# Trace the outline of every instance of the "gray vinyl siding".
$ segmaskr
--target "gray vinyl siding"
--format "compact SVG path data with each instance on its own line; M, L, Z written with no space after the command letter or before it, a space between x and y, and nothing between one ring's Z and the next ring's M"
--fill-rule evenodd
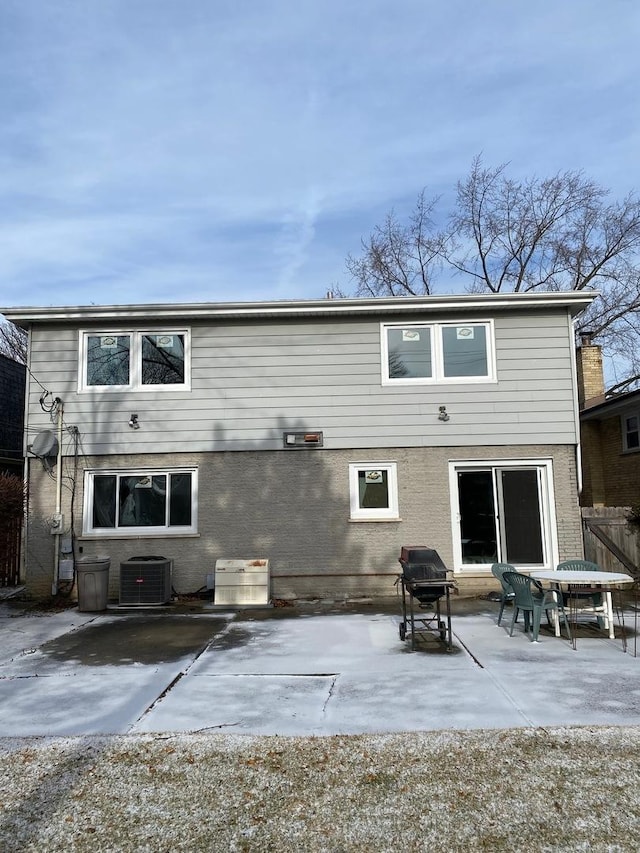
M152 451L162 453L281 449L283 430L323 430L325 449L576 443L571 326L565 311L533 311L498 313L495 318L497 383L383 386L381 382L380 322L372 318L337 317L332 321L302 318L278 322L252 319L245 322L191 323L191 390L170 388L127 392L97 391L78 393L78 328L37 325L32 333L31 360L30 409L28 442L40 429L53 427L48 415L39 405L42 386L64 401L64 424L78 426L84 454L131 454ZM127 426L132 412L138 413L141 428L135 432ZM446 405L450 420L444 424L437 416L440 405ZM470 323L470 316L452 316L448 319ZM114 330L113 323L93 330Z

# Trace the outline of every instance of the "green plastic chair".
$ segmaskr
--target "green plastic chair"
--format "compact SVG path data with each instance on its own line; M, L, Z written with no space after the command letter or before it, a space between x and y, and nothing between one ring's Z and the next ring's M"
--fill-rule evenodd
M492 574L500 581L501 587L500 611L498 616L497 625L500 626L505 604L514 600L515 594L513 590L503 577L505 572L516 572L516 568L512 565L508 563L494 563L491 568Z
M524 614L524 628L527 634L531 623L532 629L532 642L537 642L541 620L542 610L546 612L548 622L551 626L550 611L556 610L561 617L565 625L569 639L571 639L571 631L566 615L561 594L556 590L545 590L540 582L526 575L516 572L504 572L503 577L512 589L514 593L514 602L513 613L510 630L511 637L518 612L522 610Z
M594 608L603 606L602 592L586 591L577 586L570 589L570 592L563 592L563 604L567 606L571 597L574 601L585 600L589 600ZM586 560L578 559L572 559L559 563L556 570L569 571L602 571L601 567L595 563ZM605 626L604 617L596 614L598 625L602 630Z

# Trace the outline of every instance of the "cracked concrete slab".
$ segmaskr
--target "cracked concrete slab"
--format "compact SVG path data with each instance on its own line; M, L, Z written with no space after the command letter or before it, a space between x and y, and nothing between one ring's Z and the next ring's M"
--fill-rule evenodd
M131 732L194 731L229 729L236 733L245 734L273 735L285 731L290 734L324 734L322 722L335 677L330 675L275 675L245 674L229 675L187 676L148 714L132 727Z
M160 692L174 679L178 668L170 663L154 667L103 667L99 669L84 667L61 668L57 673L51 671L46 675L35 673L8 676L0 669L0 736L114 734L127 732L131 726L155 700Z
M623 654L619 635L614 641L596 631L582 630L577 649L543 629L540 643L532 644L519 625L511 638L506 627L496 625L497 604L478 601L453 613L454 649L449 654L435 637L427 637L414 652L399 637L397 612L368 606L357 612L323 611L216 613L107 613L80 619L74 612L39 618L41 625L26 616L18 634L12 620L0 620L0 639L9 636L4 655L0 654L0 735L65 735L229 729L242 734L333 734L585 724L640 724L640 660L633 655L635 622L628 623L629 653Z

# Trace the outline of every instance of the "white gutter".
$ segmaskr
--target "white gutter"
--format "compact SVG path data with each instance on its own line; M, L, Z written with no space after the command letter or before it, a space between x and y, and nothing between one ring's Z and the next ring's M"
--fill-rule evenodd
M46 307L22 307L0 308L0 313L16 324L32 322L55 322L142 319L146 321L170 318L174 323L178 318L193 319L219 319L259 317L358 316L405 314L420 312L434 312L471 311L567 308L573 316L586 309L597 296L597 292L569 291L571 292L461 295L410 297L390 297L371 299L336 299L233 303L175 303L97 306Z

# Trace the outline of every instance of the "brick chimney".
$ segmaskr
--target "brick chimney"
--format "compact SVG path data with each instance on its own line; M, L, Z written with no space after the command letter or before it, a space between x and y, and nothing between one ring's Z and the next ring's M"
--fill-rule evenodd
M605 393L601 346L592 343L592 332L582 332L580 336L581 341L576 353L577 370L578 402L580 411L605 401Z

